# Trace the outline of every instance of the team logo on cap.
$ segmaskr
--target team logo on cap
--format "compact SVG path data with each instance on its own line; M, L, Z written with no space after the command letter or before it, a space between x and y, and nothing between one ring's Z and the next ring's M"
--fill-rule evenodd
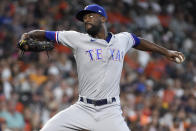
M85 10L89 7L87 6L83 9Z
M99 10L97 11L101 13L103 11Z

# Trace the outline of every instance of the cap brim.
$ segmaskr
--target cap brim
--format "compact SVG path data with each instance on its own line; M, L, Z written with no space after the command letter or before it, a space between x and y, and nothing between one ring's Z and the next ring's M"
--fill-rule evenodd
M81 21L83 22L83 19L84 15L91 13L95 13L95 12L87 10L83 10L79 11L76 15L76 18Z

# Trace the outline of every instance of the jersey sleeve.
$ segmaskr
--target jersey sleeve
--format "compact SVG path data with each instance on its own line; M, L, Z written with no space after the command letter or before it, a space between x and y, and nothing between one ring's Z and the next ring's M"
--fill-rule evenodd
M75 31L46 31L45 35L47 40L54 41L58 43L59 44L61 44L72 48L75 49L77 48L77 44L79 43L80 33Z
M126 47L127 51L131 48L138 46L140 44L140 40L137 36L132 33L124 32L124 34L126 37L128 41L127 44L127 49Z

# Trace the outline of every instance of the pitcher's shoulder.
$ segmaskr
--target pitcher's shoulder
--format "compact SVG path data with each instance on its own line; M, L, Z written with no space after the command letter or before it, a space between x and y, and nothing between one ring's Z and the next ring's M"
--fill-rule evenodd
M73 30L65 30L61 31L58 31L59 34L62 34L72 36L73 38L74 40L74 38L83 37L87 36L87 34Z
M73 32L74 33L80 36L84 37L88 37L90 36L86 33L76 31L72 30Z
M116 34L115 33L115 37L120 38L130 38L130 33L128 32L121 32Z

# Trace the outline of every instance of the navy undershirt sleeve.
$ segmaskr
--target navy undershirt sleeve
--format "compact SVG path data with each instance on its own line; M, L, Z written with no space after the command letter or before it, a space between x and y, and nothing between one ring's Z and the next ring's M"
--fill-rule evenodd
M46 31L45 34L46 39L50 41L56 41L56 32L54 31Z
M132 34L131 34L135 42L135 43L133 47L135 47L139 45L140 44L140 40L136 35Z

